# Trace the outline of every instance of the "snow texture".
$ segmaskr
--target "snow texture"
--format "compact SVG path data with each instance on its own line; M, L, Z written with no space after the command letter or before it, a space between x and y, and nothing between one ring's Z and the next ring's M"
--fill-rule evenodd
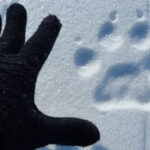
M101 133L101 141L83 149L90 150L150 150L150 85L150 0L101 0L56 0L40 0L36 1L26 0L0 0L0 11L3 21L5 21L5 13L8 6L14 2L18 2L22 4L26 7L28 14L27 30L26 39L28 39L35 31L43 18L50 13L57 15L61 21L63 25L61 32L50 55L47 60L38 77L36 88L36 104L41 111L52 116L71 116L83 118L93 121L98 127ZM71 147L51 145L37 150L79 150L84 148L76 147Z

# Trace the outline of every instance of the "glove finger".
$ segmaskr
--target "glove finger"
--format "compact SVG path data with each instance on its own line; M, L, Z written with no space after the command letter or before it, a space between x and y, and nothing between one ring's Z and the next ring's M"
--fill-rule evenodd
M100 134L97 127L91 122L89 121L76 118L56 118L45 116L43 114L42 118L40 115L39 123L38 124L37 131L34 132L38 133L38 135L36 134L38 141L35 142L37 147L39 146L43 146L49 144L69 145L74 146L87 146L93 144L99 140L100 138Z
M23 45L25 41L25 36L26 20L27 16L25 8L20 4L16 3L14 4L13 4L8 8L6 16L6 23L4 31L0 40L0 49L3 53L10 54L15 54L19 52Z
M28 41L25 45L23 49L22 50L22 54L28 57L30 57L31 64L36 64L36 67L38 71L39 71L49 54L54 44L60 30L61 26L61 25L57 17L53 15L49 15L43 20L38 29L34 34Z

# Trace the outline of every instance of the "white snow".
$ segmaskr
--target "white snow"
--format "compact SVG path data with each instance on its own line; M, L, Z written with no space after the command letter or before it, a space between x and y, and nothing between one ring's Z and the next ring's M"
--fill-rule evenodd
M7 7L14 2L18 2L24 5L28 12L27 32L26 39L28 39L35 31L43 18L50 13L57 15L62 22L63 26L58 38L52 51L39 75L36 87L36 93L35 97L38 108L45 113L52 116L73 116L88 119L94 122L98 127L101 133L101 141L84 149L89 150L150 150L150 144L150 62L150 0L144 0L76 0L40 0L36 1L26 0L0 0L0 11L4 21ZM76 147L64 147L52 145L39 150L78 150L84 148Z

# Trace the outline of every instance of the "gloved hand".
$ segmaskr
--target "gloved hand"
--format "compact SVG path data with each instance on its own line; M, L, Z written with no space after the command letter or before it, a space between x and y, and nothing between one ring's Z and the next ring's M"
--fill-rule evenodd
M50 15L45 18L40 25L38 29L30 39L24 45L25 39L26 15L26 10L22 5L15 3L8 8L7 13L6 19L6 23L3 34L0 39L0 150L32 150L39 147L49 144L72 145L87 146L96 142L100 137L99 132L97 128L94 124L89 121L76 118L58 118L50 117L45 115L39 111L34 103L34 95L36 79L39 72L42 66L49 54L52 48L60 30L61 24L55 15ZM0 29L1 27L1 18L0 20Z

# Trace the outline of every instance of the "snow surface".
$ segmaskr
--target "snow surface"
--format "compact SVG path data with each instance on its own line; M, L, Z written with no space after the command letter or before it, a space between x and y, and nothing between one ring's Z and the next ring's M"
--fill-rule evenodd
M36 103L39 109L45 113L52 116L73 116L88 119L94 122L98 127L101 133L101 141L84 149L89 150L150 150L150 60L150 0L91 0L41 0L35 1L27 0L0 0L0 12L4 21L7 7L14 2L18 2L24 5L28 12L28 18L26 40L32 35L43 18L49 13L56 14L62 22L63 26L59 36L51 53L39 75L36 88ZM76 147L64 147L52 145L37 150L79 150L84 148Z

